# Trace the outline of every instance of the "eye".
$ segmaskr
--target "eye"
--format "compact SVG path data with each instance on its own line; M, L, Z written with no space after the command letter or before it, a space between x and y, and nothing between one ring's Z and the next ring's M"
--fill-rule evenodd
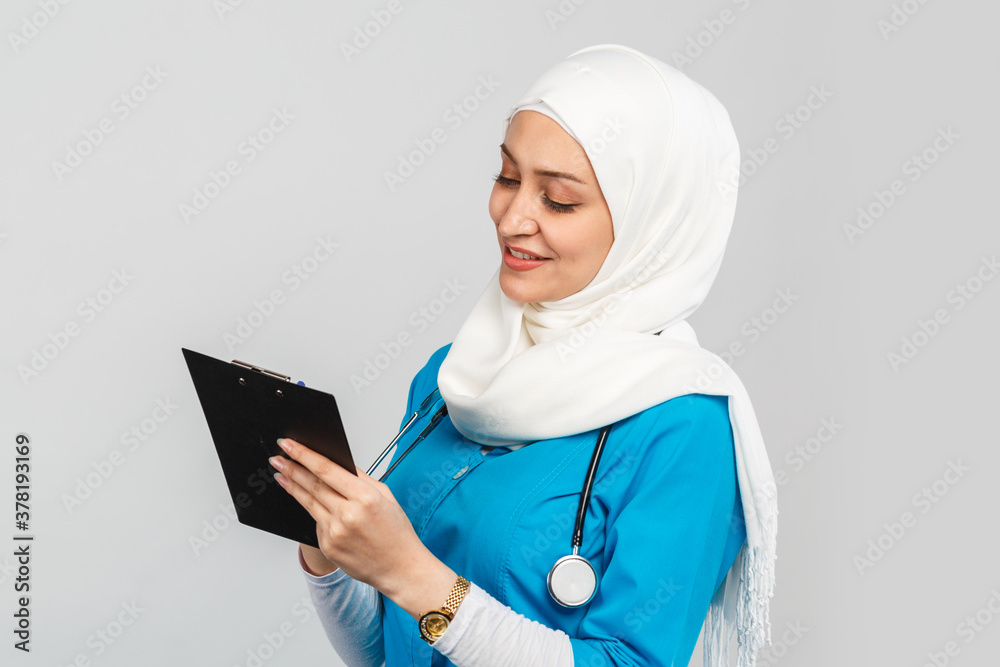
M543 198L545 206L556 212L566 212L571 211L574 207L580 204L565 204L553 201L546 195Z
M511 188L516 187L519 183L519 181L505 177L498 173L493 176L493 181L502 187L507 188Z
M566 204L553 201L547 195L543 195L543 204L552 211L560 213L572 211L572 209L580 204ZM518 180L505 177L498 173L492 177L495 183L504 188L516 188L519 184Z

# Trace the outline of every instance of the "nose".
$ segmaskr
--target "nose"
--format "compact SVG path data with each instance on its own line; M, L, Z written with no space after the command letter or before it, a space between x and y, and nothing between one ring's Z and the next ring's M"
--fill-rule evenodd
M520 190L511 200L498 225L498 231L501 236L508 237L530 235L537 233L538 225L534 218L534 209L531 200Z

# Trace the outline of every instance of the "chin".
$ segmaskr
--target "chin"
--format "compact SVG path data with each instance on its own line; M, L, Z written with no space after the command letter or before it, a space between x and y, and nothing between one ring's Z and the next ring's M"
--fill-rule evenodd
M521 281L511 280L505 277L502 270L499 281L502 292L509 298L517 302L524 304L545 300L543 296L539 294L537 290L531 289L522 284L517 284Z
M502 270L499 280L501 289L507 297L517 302L524 304L531 303L556 301L562 298L549 292L538 289L534 286L525 285L521 281L511 280L505 276Z
M505 287L501 280L501 290L506 296L512 300L522 304L526 304L532 302L530 295L526 295L518 290L512 290Z

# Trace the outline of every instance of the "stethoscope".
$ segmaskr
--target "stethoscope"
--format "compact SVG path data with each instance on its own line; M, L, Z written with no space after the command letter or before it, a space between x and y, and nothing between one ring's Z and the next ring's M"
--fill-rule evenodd
M593 598L597 589L597 577L596 570L587 559L578 553L582 544L584 523L590 499L595 476L611 426L607 425L600 430L581 492L571 544L573 552L557 560L547 575L547 588L553 599L562 606L572 608L583 606ZM425 415L441 395L436 388L423 402L388 445L366 473L370 475L381 463L390 451L418 417ZM443 405L433 416L430 422L402 454L379 478L383 482L396 466L412 451L414 447L430 433L447 413L447 406Z

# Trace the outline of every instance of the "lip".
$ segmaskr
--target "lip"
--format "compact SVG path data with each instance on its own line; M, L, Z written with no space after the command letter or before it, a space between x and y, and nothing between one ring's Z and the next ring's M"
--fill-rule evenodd
M538 267L549 261L549 257L535 260L523 259L515 257L511 254L510 250L521 252L527 254L535 254L527 250L506 244L504 244L503 261L506 267L516 271L527 271Z

